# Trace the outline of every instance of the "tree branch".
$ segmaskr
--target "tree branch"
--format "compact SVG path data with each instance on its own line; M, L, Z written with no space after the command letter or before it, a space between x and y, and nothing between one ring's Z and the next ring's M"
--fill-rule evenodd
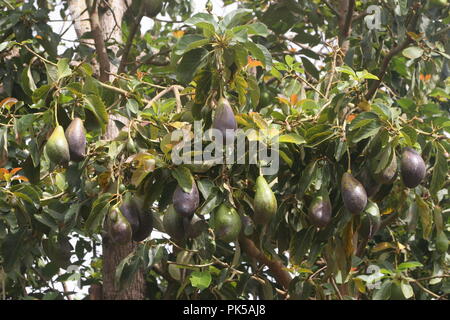
M288 289L292 278L288 271L286 269L282 262L278 260L272 260L265 256L264 253L259 250L255 245L253 241L245 237L241 237L239 241L242 249L251 257L257 260L258 262L267 266L276 280L280 285L286 289Z
M367 93L365 96L366 100L370 100L374 95L381 83L383 78L385 75L390 62L393 57L402 51L415 41L410 38L408 34L406 34L406 39L400 44L391 49L385 57L382 62L380 70L377 76L378 76L379 80L374 80L370 85ZM413 7L416 11L409 26L408 25L410 31L414 29L417 23L420 11L420 4L416 2Z
M120 63L117 73L119 74L123 72L127 63L128 57L133 41L134 38L140 25L140 23L143 17L144 7L145 1L142 1L139 10L139 14L137 18L135 19L130 31L124 50Z
M351 25L353 14L355 4L355 0L349 0L348 5L348 6L344 22L343 30L342 31L343 35L345 38L349 36L351 31Z
M100 67L100 82L106 82L109 80L110 64L106 49L104 40L103 33L100 27L100 22L98 12L98 7L97 3L90 0L86 0L86 5L87 5L90 18L90 22L92 33L94 38L95 46L97 54Z

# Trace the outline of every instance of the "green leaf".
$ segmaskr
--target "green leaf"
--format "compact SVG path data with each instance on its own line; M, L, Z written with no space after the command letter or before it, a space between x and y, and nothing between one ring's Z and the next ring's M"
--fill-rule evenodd
M101 127L103 133L105 132L107 123L108 123L109 119L108 114L106 110L106 107L103 101L99 96L91 94L88 95L83 98L85 102L84 107L89 110L94 114L98 121Z
M299 135L294 133L290 133L290 134L281 135L279 138L279 143L287 143L302 144L306 143L306 141L303 137Z
M260 89L258 85L258 83L255 77L253 76L249 76L247 80L248 85L248 89L251 101L253 108L255 108L258 106L260 98Z
M176 76L178 80L182 83L186 84L192 81L193 78L196 73L197 69L204 64L204 61L208 54L208 51L202 48L198 48L190 51L184 54L176 69Z
M94 202L90 213L85 223L85 227L88 233L90 234L94 233L103 221L106 214L109 208L109 205L112 194L107 193L100 195Z
M45 63L45 67L47 72L47 78L48 84L52 84L58 81L58 70L57 66L52 65L47 63Z
M193 43L206 40L203 36L196 34L188 34L184 36L177 42L177 43L175 47L174 52L176 55L182 55L186 52L188 47Z
M37 88L34 81L31 70L30 65L28 67L24 68L22 72L21 83L22 88L27 95L31 96L34 90L38 89Z
M245 46L245 47L250 53L254 58L262 63L265 68L266 66L266 56L265 54L260 47L254 43L250 41L248 41L242 44Z
M404 56L410 59L416 59L422 56L424 51L424 50L419 47L415 46L411 47L409 47L403 50L402 52L403 56Z
M413 261L408 261L410 262L405 262L398 265L397 270L402 271L404 271L408 269L411 269L419 267L423 267L423 264L419 263L421 262Z
M401 290L406 299L408 299L414 296L414 292L412 287L408 282L404 281L402 281L401 284Z
M317 80L320 78L319 72L315 66L308 58L302 57L301 58L302 62L305 69L309 74Z
M416 196L415 196L419 214L421 225L422 223L422 228L423 238L426 240L430 240L430 237L432 229L432 214L428 205L422 198L422 197L416 194Z
M436 144L436 160L433 169L433 173L431 182L429 191L434 198L435 199L439 198L437 196L438 191L442 188L447 178L448 172L448 166L447 161L443 152Z
M252 18L252 10L246 9L238 9L232 11L225 15L222 21L221 20L221 25L226 29L232 28L236 26L241 24L245 24L247 22Z
M206 271L200 272L202 271L195 271L191 273L190 278L189 277L192 286L197 288L201 290L208 288L211 282L212 278L210 272Z
M197 26L200 22L207 23L213 26L215 30L216 28L217 30L217 23L213 16L207 13L197 13L195 14L184 22L184 23L188 25L192 25Z
M141 266L141 262L142 260L139 255L136 254L136 252L132 252L120 262L116 269L114 280L115 285L120 291L126 288L130 284L134 277L134 276Z
M316 171L317 165L317 161L312 161L314 162L309 163L303 171L300 179L297 185L298 185L297 197L298 199L302 199L305 192L308 188L311 183Z
M65 58L62 59L57 62L57 66L58 80L59 80L72 74L72 72L69 66L69 59Z
M373 300L387 300L390 298L391 292L392 281L390 280L385 280L381 286L376 292L373 296Z
M172 175L177 181L179 185L183 190L185 192L190 192L192 189L194 182L195 184L194 179L189 169L184 166L179 166L175 168L175 169L171 171Z

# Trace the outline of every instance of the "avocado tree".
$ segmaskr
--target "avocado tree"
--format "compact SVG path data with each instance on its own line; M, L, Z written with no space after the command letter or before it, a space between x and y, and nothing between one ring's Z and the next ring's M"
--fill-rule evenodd
M448 1L405 0L369 1L339 0L224 1L224 5L237 4L237 9L217 17L210 0L200 12L193 12L191 1L167 0L88 0L84 1L0 0L0 294L3 299L73 299L74 293L65 281L78 279L80 288L90 288L86 299L443 299L448 297L449 180L450 17ZM76 30L77 39L66 39L66 31L50 27L55 11ZM215 158L204 158L213 142L233 142L243 135L243 154L232 143L215 149ZM195 139L197 130L220 133L215 139ZM200 161L179 161L179 153L189 147L195 147L185 154ZM252 145L263 151L272 150L270 159L257 157ZM223 155L237 151L235 162L221 161ZM150 21L152 28L141 34L141 25Z

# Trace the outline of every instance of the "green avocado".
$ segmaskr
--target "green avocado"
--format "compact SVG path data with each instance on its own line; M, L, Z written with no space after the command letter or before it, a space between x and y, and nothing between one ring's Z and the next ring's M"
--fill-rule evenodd
M242 225L241 219L239 215L235 209L226 205L227 204L222 204L213 214L211 218L211 224L215 234L217 238L227 242L231 242L236 240L240 232Z
M52 162L56 164L67 165L70 159L70 155L69 146L62 126L58 125L54 130L48 140L46 144L46 152L49 158Z
M273 192L267 182L265 178L261 174L256 180L256 190L254 200L254 220L256 224L264 225L270 222L273 217L276 213L277 209L277 201L275 196Z

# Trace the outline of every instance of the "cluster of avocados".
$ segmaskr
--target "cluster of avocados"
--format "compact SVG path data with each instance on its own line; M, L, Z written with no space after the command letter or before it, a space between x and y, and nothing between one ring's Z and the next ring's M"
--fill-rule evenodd
M112 207L108 216L108 229L110 237L115 243L122 244L127 244L132 240L137 242L142 241L148 237L153 227L152 216L151 214L144 205L144 201L138 196L131 196L120 204Z
M369 168L362 168L357 180L351 173L346 172L342 175L340 187L341 187L341 195L345 208L353 214L359 214L365 211L369 211L368 207L374 205L368 198L377 201L382 197L377 196L382 192L384 197L386 192L389 193L393 183L397 176L398 167L397 158L394 153L391 160L384 170L375 173L376 164L372 160ZM400 165L400 174L404 185L409 188L414 188L419 185L424 178L426 173L426 168L424 160L417 151L406 146L402 151ZM330 201L329 196L326 192L322 192L313 198L309 208L308 215L310 222L317 227L322 228L326 227L331 220L332 208ZM373 229L368 233L373 234ZM376 208L371 208L372 212Z
M170 236L176 240L183 240L187 238L195 238L206 228L204 220L195 215L195 212L199 206L200 198L198 189L194 181L191 191L186 192L179 186L176 187L172 198L173 203L166 211L163 218L163 225L165 230ZM242 219L249 218L245 216L241 217L234 207L227 203L222 203L211 215L209 224L214 231L215 237L226 242L231 242L236 241L242 229L243 223ZM261 175L256 179L255 186L254 209L253 219L256 224L261 225L265 225L269 223L277 211L277 202L274 194L264 177ZM238 128L234 113L230 104L226 98L222 97L218 100L212 125L212 128L219 130L222 134L225 140L233 140L234 131Z
M62 125L57 125L53 131L46 144L46 152L50 160L55 164L59 164L65 166L71 161L78 162L82 161L86 155L86 132L82 120L79 118L74 118L64 132Z

